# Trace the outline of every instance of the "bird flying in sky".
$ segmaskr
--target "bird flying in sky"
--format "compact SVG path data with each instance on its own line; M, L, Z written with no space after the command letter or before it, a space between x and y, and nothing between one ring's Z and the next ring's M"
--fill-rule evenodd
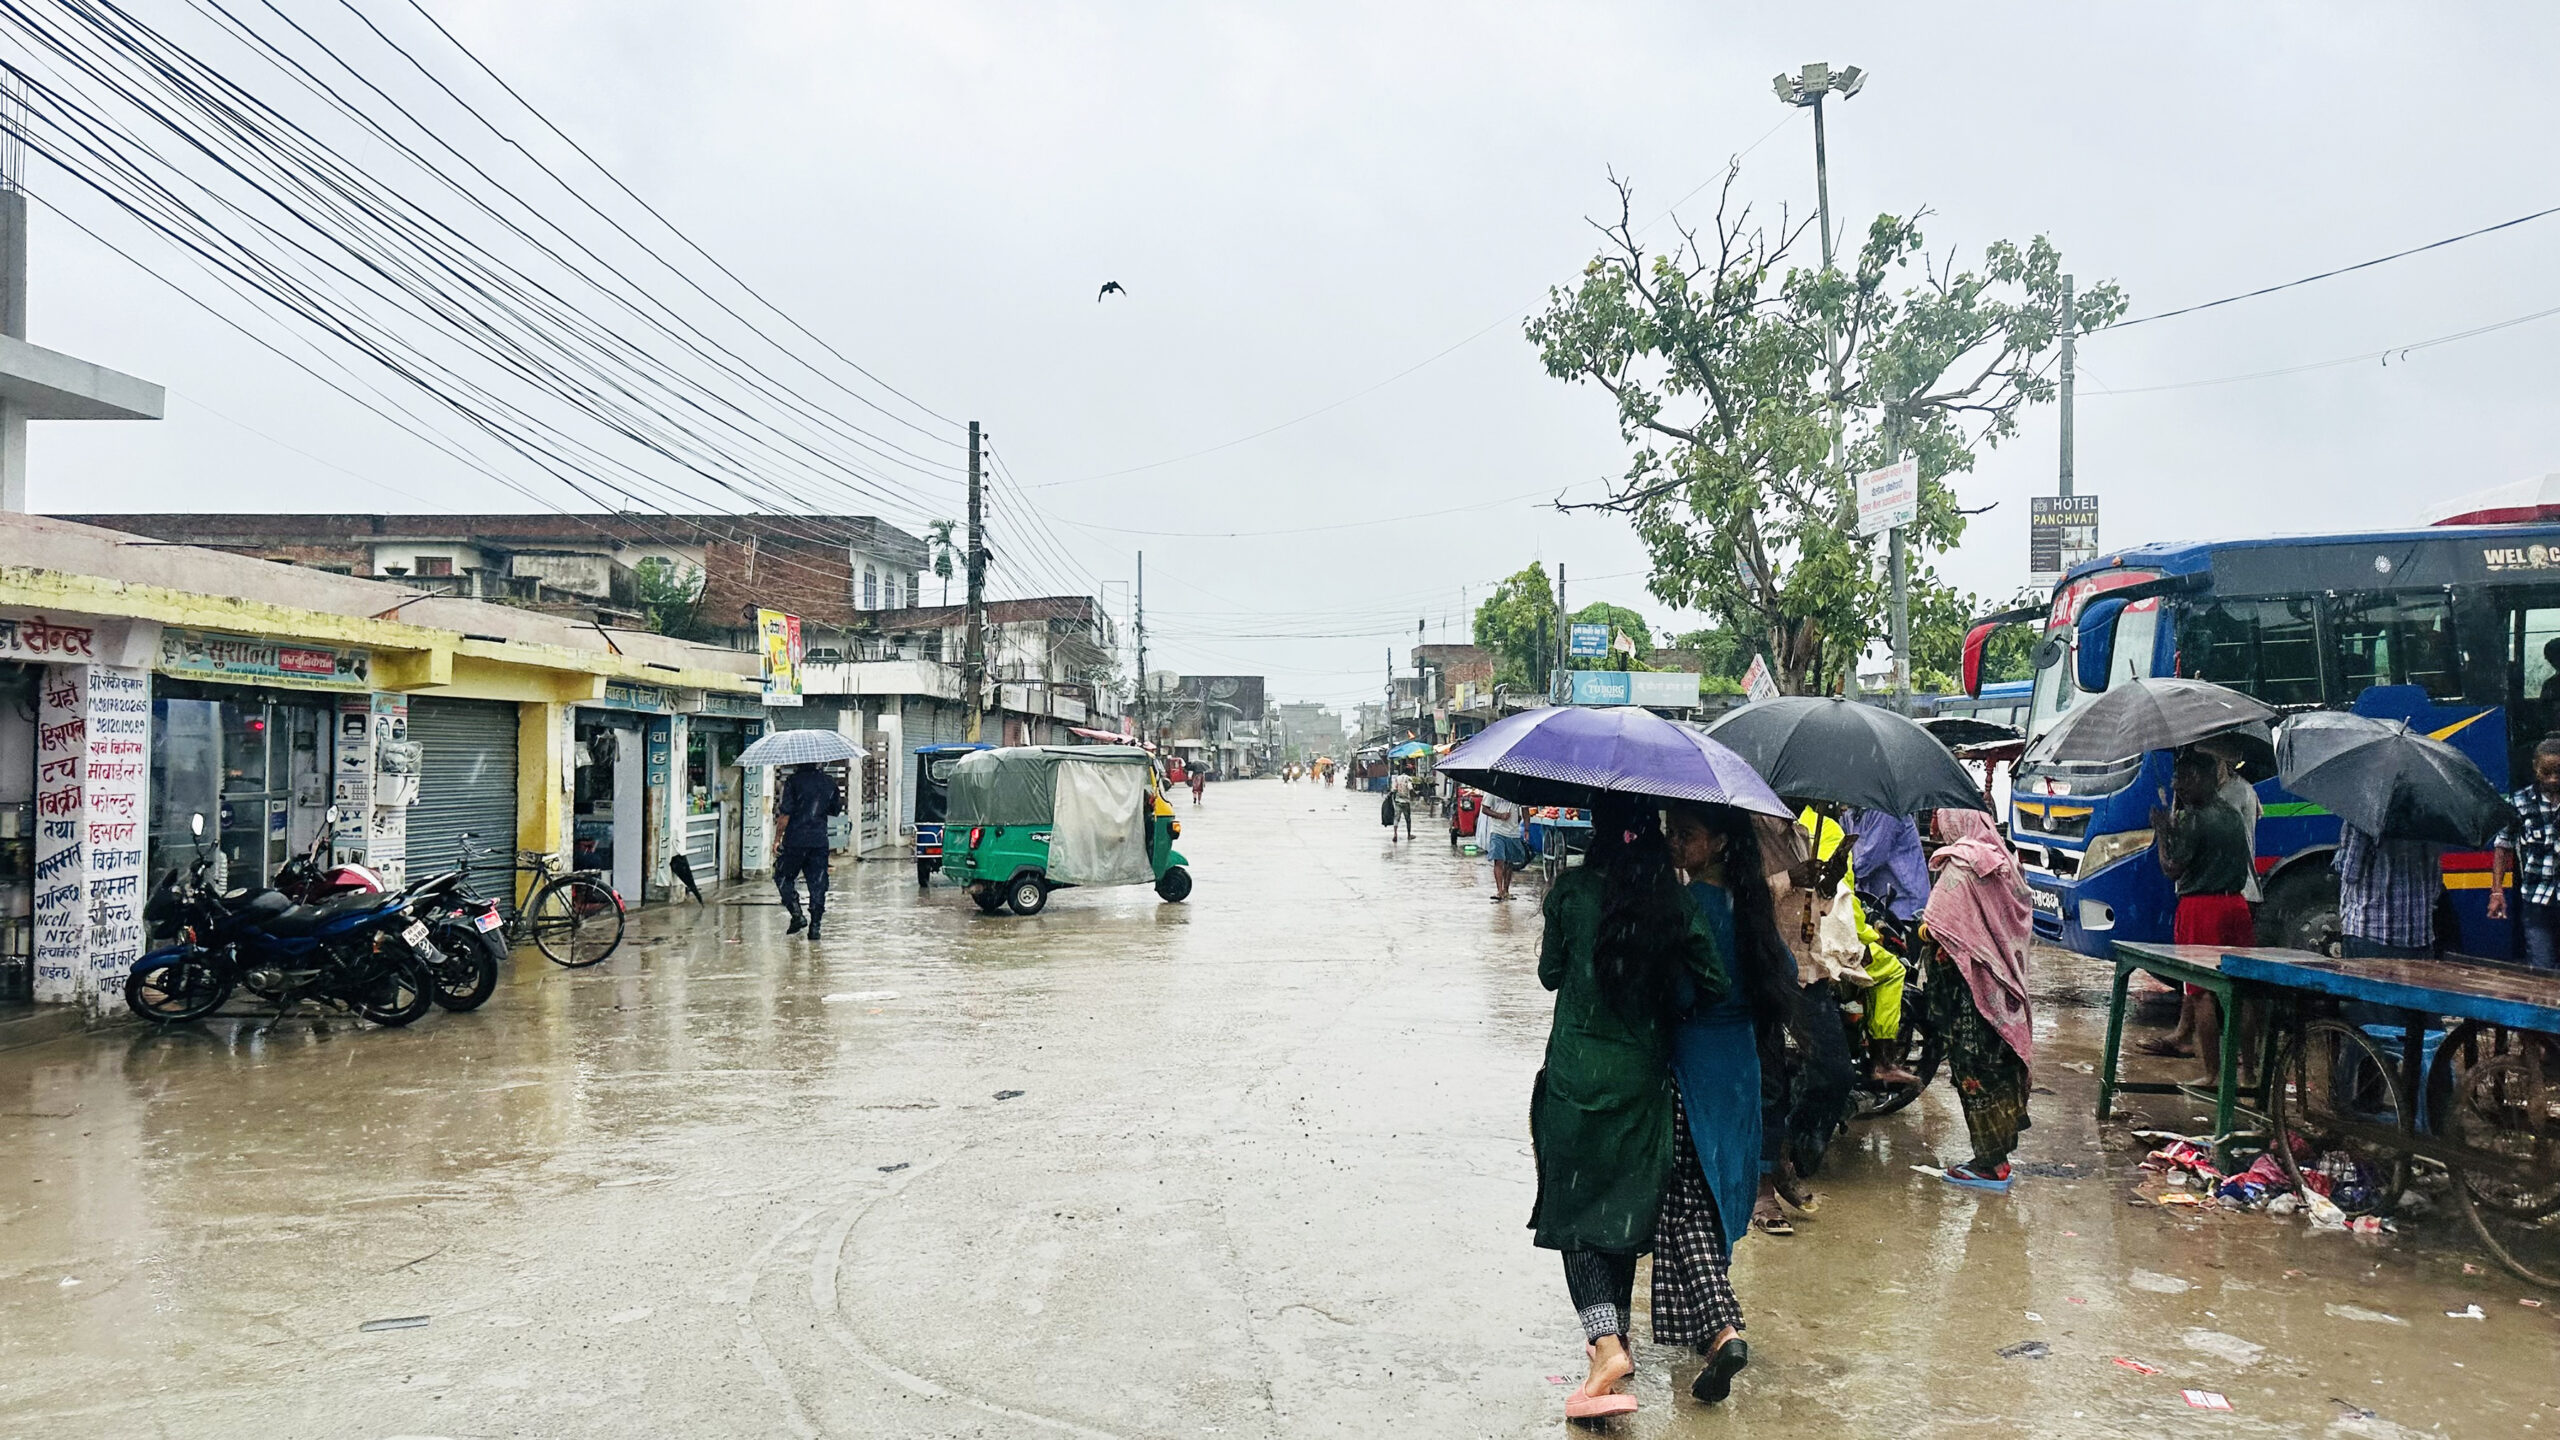
M1103 284L1097 294L1097 304L1106 296L1114 294L1126 294L1125 288L1117 280L1110 280Z

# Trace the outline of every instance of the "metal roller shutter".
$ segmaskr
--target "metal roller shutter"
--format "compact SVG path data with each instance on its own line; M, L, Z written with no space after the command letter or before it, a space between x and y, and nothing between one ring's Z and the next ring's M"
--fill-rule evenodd
M483 861L511 862L516 846L518 714L511 703L420 697L409 702L408 737L421 746L419 795L407 816L407 871L414 878L437 874L458 864L463 833L475 833ZM512 891L501 869L475 872L474 883L483 894L496 896Z

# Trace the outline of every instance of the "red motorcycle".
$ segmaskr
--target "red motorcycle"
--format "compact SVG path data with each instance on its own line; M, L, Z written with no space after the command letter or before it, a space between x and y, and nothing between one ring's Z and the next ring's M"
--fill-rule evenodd
M378 873L360 863L328 864L323 859L341 814L333 806L308 852L285 863L273 878L273 887L297 903L310 904L342 894L378 892L385 888Z

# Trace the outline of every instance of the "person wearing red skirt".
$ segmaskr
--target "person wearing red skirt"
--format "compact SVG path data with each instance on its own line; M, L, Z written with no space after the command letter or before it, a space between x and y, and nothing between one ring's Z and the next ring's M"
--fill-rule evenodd
M2153 810L2159 864L2179 895L2172 936L2173 943L2243 948L2256 944L2253 912L2243 893L2255 865L2243 817L2216 796L2221 779L2214 757L2192 749L2179 755L2174 772L2175 811ZM2184 999L2190 1013L2180 1027L2194 1036L2197 1054L2208 1075L2219 1074L2221 1021L2217 999L2190 986Z

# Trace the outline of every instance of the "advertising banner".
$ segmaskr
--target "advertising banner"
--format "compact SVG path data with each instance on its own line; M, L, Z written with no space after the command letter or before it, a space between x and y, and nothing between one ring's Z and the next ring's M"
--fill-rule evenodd
M803 702L802 664L804 653L800 618L777 610L759 609L757 615L763 667L764 704L768 706L800 706Z
M1700 702L1700 676L1690 672L1648 672L1570 671L1570 704L1595 706L1628 705L1668 708L1695 708Z
M1598 657L1608 653L1610 630L1606 624L1590 623L1573 623L1568 629L1568 654L1573 657Z
M1774 698L1780 694L1764 655L1756 654L1743 679L1744 689L1748 700L1757 701Z
M163 630L157 667L162 674L188 678L309 688L360 690L370 689L370 651L349 649L171 628Z
M2079 564L2096 558L2099 547L2099 500L2096 494L2067 496L2035 496L2030 499L2030 571L2034 578L2051 581Z
M1859 475L1855 483L1859 518L1858 532L1863 538L1915 523L1918 517L1919 487L1918 463L1915 459L1905 461Z

